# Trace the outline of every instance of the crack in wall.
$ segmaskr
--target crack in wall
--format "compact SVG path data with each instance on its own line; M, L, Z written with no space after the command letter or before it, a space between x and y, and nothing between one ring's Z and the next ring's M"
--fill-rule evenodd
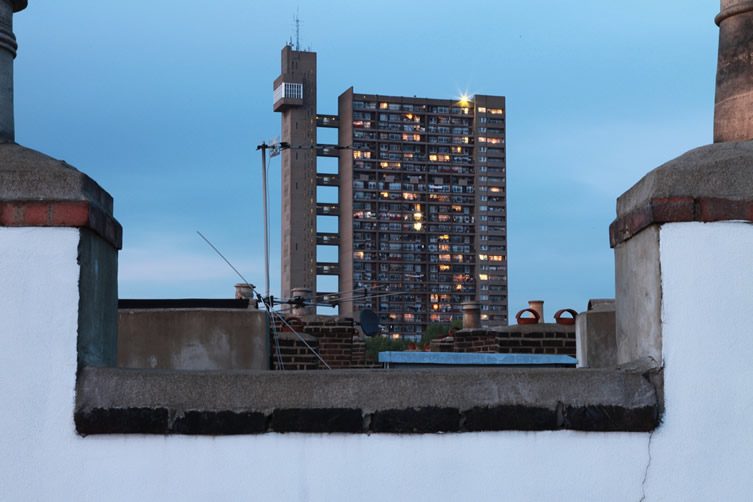
M648 456L647 464L646 464L642 481L642 495L639 502L644 502L646 499L646 485L648 477L649 470L652 462L652 456L651 449L653 438L655 431L654 429L649 435L647 450Z

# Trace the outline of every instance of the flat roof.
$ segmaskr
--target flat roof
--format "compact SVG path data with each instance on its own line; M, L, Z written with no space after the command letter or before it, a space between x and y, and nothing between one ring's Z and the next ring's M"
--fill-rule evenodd
M448 352L387 351L379 353L379 362L389 364L442 365L473 366L540 366L544 365L555 366L574 366L577 361L574 357L566 355L540 354L470 353Z

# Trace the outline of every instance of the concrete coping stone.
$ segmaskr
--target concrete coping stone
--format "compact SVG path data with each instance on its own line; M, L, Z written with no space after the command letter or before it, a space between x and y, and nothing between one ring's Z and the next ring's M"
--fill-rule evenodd
M624 242L651 225L676 222L753 221L753 141L715 143L693 149L651 171L617 200L617 217L610 227L610 243L612 247Z
M0 226L18 226L77 227L90 229L119 250L122 245L122 228L113 216L113 198L91 178L64 162L11 142L0 143Z
M79 434L193 434L220 435L276 432L383 433L423 433L516 430L651 431L660 424L660 408L657 388L662 376L652 371L633 371L551 368L459 368L386 370L282 371L196 371L152 370L84 367L78 374L74 423Z

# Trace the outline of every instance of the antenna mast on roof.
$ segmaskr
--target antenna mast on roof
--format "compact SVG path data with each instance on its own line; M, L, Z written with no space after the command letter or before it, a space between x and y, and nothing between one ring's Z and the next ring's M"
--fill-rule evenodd
M298 7L294 18L295 24L295 37L296 39L295 50L298 51L300 50L300 21L298 13Z

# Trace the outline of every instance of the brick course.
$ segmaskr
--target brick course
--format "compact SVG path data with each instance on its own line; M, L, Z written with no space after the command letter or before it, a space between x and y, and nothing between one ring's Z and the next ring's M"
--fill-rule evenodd
M35 201L15 200L13 201L0 201L0 226L17 227L76 227L87 228L98 234L117 249L122 249L122 226L110 215L97 206L85 201Z
M658 197L650 199L646 204L618 217L610 226L610 243L613 247L629 239L650 225L677 222L687 222L691 221L706 222L737 220L753 222L753 200L744 200L715 197L700 197L679 196L675 197Z

